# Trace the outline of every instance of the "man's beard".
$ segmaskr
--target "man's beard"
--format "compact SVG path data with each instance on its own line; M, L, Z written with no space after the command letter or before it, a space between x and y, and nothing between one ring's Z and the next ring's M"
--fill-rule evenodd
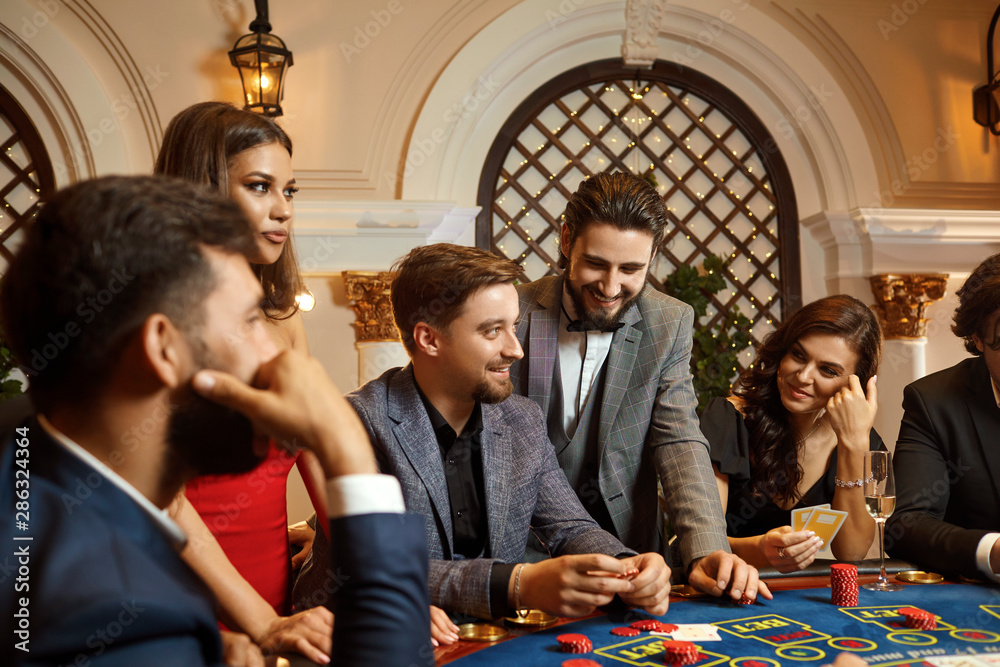
M253 446L254 432L250 420L242 414L218 404L195 393L188 385L182 391L182 395L173 406L168 423L167 440L174 469L199 476L248 472L261 463L264 457L256 454ZM215 355L197 341L192 342L198 348L195 361L202 368L221 369Z
M483 404L497 404L509 398L513 392L513 386L509 377L499 384L491 383L486 377L480 381L473 390L473 398ZM513 359L502 359L502 361L493 363L487 368L487 372L498 367L502 368L507 366L515 360Z
M636 294L622 287L620 295L622 299L621 304L615 310L605 307L600 307L588 309L584 300L583 290L597 291L589 286L575 287L567 278L565 285L576 312L576 316L588 329L604 330L618 323L621 317L638 299L642 292L641 288ZM568 266L567 275L572 270Z

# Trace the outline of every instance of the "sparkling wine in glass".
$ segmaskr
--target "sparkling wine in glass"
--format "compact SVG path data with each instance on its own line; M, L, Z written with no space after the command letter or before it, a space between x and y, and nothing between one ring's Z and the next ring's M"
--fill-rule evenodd
M879 536L880 558L880 573L878 581L861 586L867 590L880 591L895 591L902 590L903 586L889 581L885 569L884 531L886 519L891 516L895 508L896 496L892 465L891 453L887 451L869 451L865 456L864 479L864 490L866 509L876 522Z

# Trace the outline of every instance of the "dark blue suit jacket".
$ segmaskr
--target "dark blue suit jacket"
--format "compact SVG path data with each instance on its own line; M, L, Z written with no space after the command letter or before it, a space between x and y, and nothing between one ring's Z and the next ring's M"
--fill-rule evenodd
M219 663L222 655L212 599L196 575L182 562L169 538L161 532L137 503L103 476L52 440L34 418L25 423L27 447L20 447L17 433L6 441L0 464L0 536L3 541L8 577L0 591L0 615L9 620L19 610L21 598L28 598L28 653L16 648L22 637L2 642L0 664L73 664L82 655L93 665L197 665ZM11 552L22 547L27 549L26 580L20 589L10 581L19 566ZM17 492L27 490L27 530L21 530L16 522L26 518L16 510ZM14 541L14 537L32 537L31 541Z
M27 653L16 648L22 637L9 635L0 647L0 665L53 665L86 664L100 667L149 665L186 667L220 663L221 648L212 599L204 585L180 558L171 542L130 497L57 443L33 419L26 423L28 447L19 447L17 433L7 439L0 454L0 538L5 546L0 562L0 615L14 620L22 598L28 598ZM331 520L334 566L339 586L331 608L338 614L333 640L335 665L433 665L427 589L427 559L422 518L413 515L369 514ZM28 530L18 528L17 492L28 488ZM14 551L27 547L26 581L18 581L20 564ZM33 538L15 542L14 537Z

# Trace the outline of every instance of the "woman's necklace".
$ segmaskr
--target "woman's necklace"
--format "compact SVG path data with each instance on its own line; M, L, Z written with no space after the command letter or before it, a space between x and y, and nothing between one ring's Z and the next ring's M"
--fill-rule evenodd
M806 435L801 438L796 439L796 445L799 445L805 442L822 424L822 420L824 415L821 416L817 421L815 426Z

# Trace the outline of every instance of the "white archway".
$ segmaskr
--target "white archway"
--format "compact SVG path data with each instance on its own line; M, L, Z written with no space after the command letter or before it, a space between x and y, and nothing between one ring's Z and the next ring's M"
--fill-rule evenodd
M731 89L749 105L772 133L792 173L799 211L803 219L820 211L853 209L865 203L865 191L878 181L876 151L868 144L861 118L879 115L873 111L860 116L851 97L842 90L836 79L796 35L745 2L685 0L665 6L666 17L659 38L660 56L699 70ZM431 90L415 124L406 153L402 195L404 199L439 199L474 205L482 165L498 131L517 105L551 78L583 63L620 56L625 13L624 2L565 0L556 8L544 0L529 0L504 13L469 41L448 65ZM768 35L768 45L754 36Z
M150 172L162 135L162 129L150 93L158 84L156 74L141 70L114 31L90 4L73 0L46 0L30 4L22 0L0 3L0 82L23 107L41 136L53 165L57 187L103 174Z

